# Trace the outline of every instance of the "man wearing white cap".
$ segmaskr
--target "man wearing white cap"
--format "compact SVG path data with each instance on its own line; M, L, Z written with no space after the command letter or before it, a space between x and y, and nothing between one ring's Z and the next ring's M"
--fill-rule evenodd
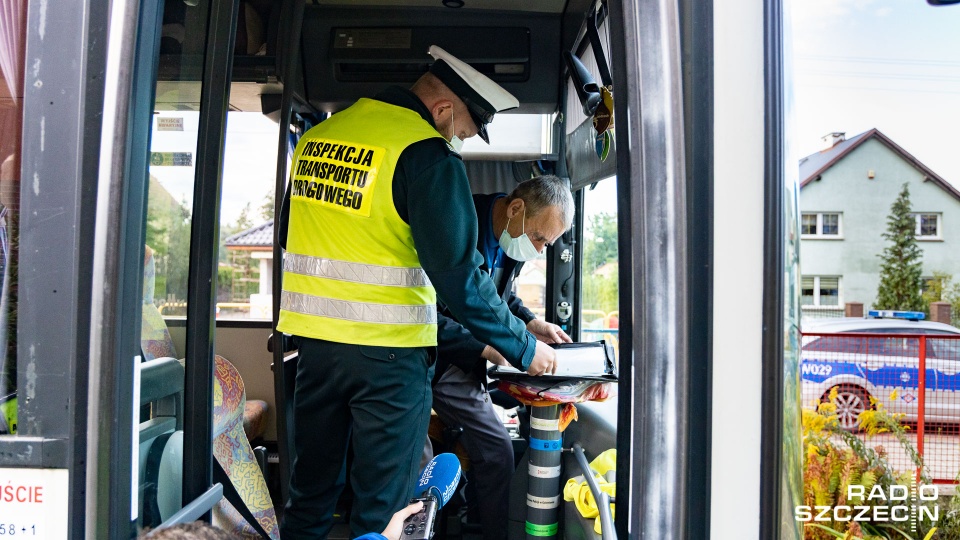
M291 181L280 219L281 237L286 237L281 311L277 329L298 337L300 358L294 399L296 455L282 530L283 539L325 538L332 527L334 507L343 486L342 470L349 440L353 442L354 460L349 474L355 497L350 522L354 535L383 528L414 491L431 405L430 385L437 341L437 299L441 300L475 337L499 351L513 365L535 375L555 372L556 353L533 336L500 298L491 280L479 269L484 259L476 250L478 225L466 173L458 151L463 140L477 134L487 141L486 126L498 111L519 106L517 100L494 82L435 45L428 51L437 61L409 90L393 86L372 99L363 99L308 131L299 141L291 167Z

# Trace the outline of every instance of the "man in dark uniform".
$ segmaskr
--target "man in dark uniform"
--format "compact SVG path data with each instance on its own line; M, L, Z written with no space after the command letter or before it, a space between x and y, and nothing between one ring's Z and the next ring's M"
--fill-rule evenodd
M446 426L459 426L464 430L460 439L469 454L471 490L485 540L505 540L507 535L507 514L510 479L514 470L514 457L511 440L494 408L486 386L486 361L502 365L508 363L494 348L477 339L458 322L454 314L441 304L439 311L438 359L433 392L433 408ZM513 314L525 322L528 330L546 343L571 342L570 338L560 327L537 318L514 293L513 283L525 261L534 258L571 226L574 212L573 198L565 182L550 174L524 181L509 194L473 195L479 226L477 249L485 257L481 270L490 274L498 292Z
M409 91L395 86L372 99L363 99L307 131L299 141L292 164L287 221L281 217L281 227L287 226L279 331L299 337L299 363L294 401L296 459L293 465L289 500L284 515L281 534L285 540L325 538L332 527L334 506L343 486L341 477L348 441L353 441L354 459L349 478L355 495L350 527L355 535L384 528L413 492L431 404L430 387L437 333L436 302L438 297L480 339L496 348L513 365L534 375L555 372L555 351L537 340L500 300L491 281L479 269L483 259L476 250L477 224L465 168L457 151L462 140L477 134L487 140L485 126L498 111L519 106L515 98L477 71L435 46L429 49L436 61Z

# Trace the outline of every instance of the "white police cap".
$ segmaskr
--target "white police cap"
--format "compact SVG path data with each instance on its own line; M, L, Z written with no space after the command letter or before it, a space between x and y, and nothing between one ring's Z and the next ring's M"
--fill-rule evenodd
M431 45L428 52L435 60L430 69L431 73L437 77L465 103L478 130L478 135L489 144L489 140L485 125L491 122L495 113L519 107L519 100L486 76L436 45Z

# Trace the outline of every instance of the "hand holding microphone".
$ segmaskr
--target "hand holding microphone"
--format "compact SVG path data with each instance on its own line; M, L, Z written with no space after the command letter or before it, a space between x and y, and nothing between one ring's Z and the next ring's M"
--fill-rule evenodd
M399 540L407 518L417 513L424 507L422 501L417 501L398 511L393 515L385 530L380 535L389 540ZM365 535L359 538L368 538L372 540L376 535Z
M459 461L453 453L444 453L436 456L426 465L421 473L417 488L420 495L410 501L411 505L421 501L424 505L420 510L403 521L403 526L400 536L400 540L430 540L433 536L437 513L450 499L455 491L460 479L461 469Z

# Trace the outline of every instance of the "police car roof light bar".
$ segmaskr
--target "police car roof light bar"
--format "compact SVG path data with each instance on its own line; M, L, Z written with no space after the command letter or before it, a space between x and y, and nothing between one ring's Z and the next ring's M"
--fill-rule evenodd
M886 310L869 310L867 315L871 318L888 318L901 319L915 321L924 320L926 315L922 312Z

